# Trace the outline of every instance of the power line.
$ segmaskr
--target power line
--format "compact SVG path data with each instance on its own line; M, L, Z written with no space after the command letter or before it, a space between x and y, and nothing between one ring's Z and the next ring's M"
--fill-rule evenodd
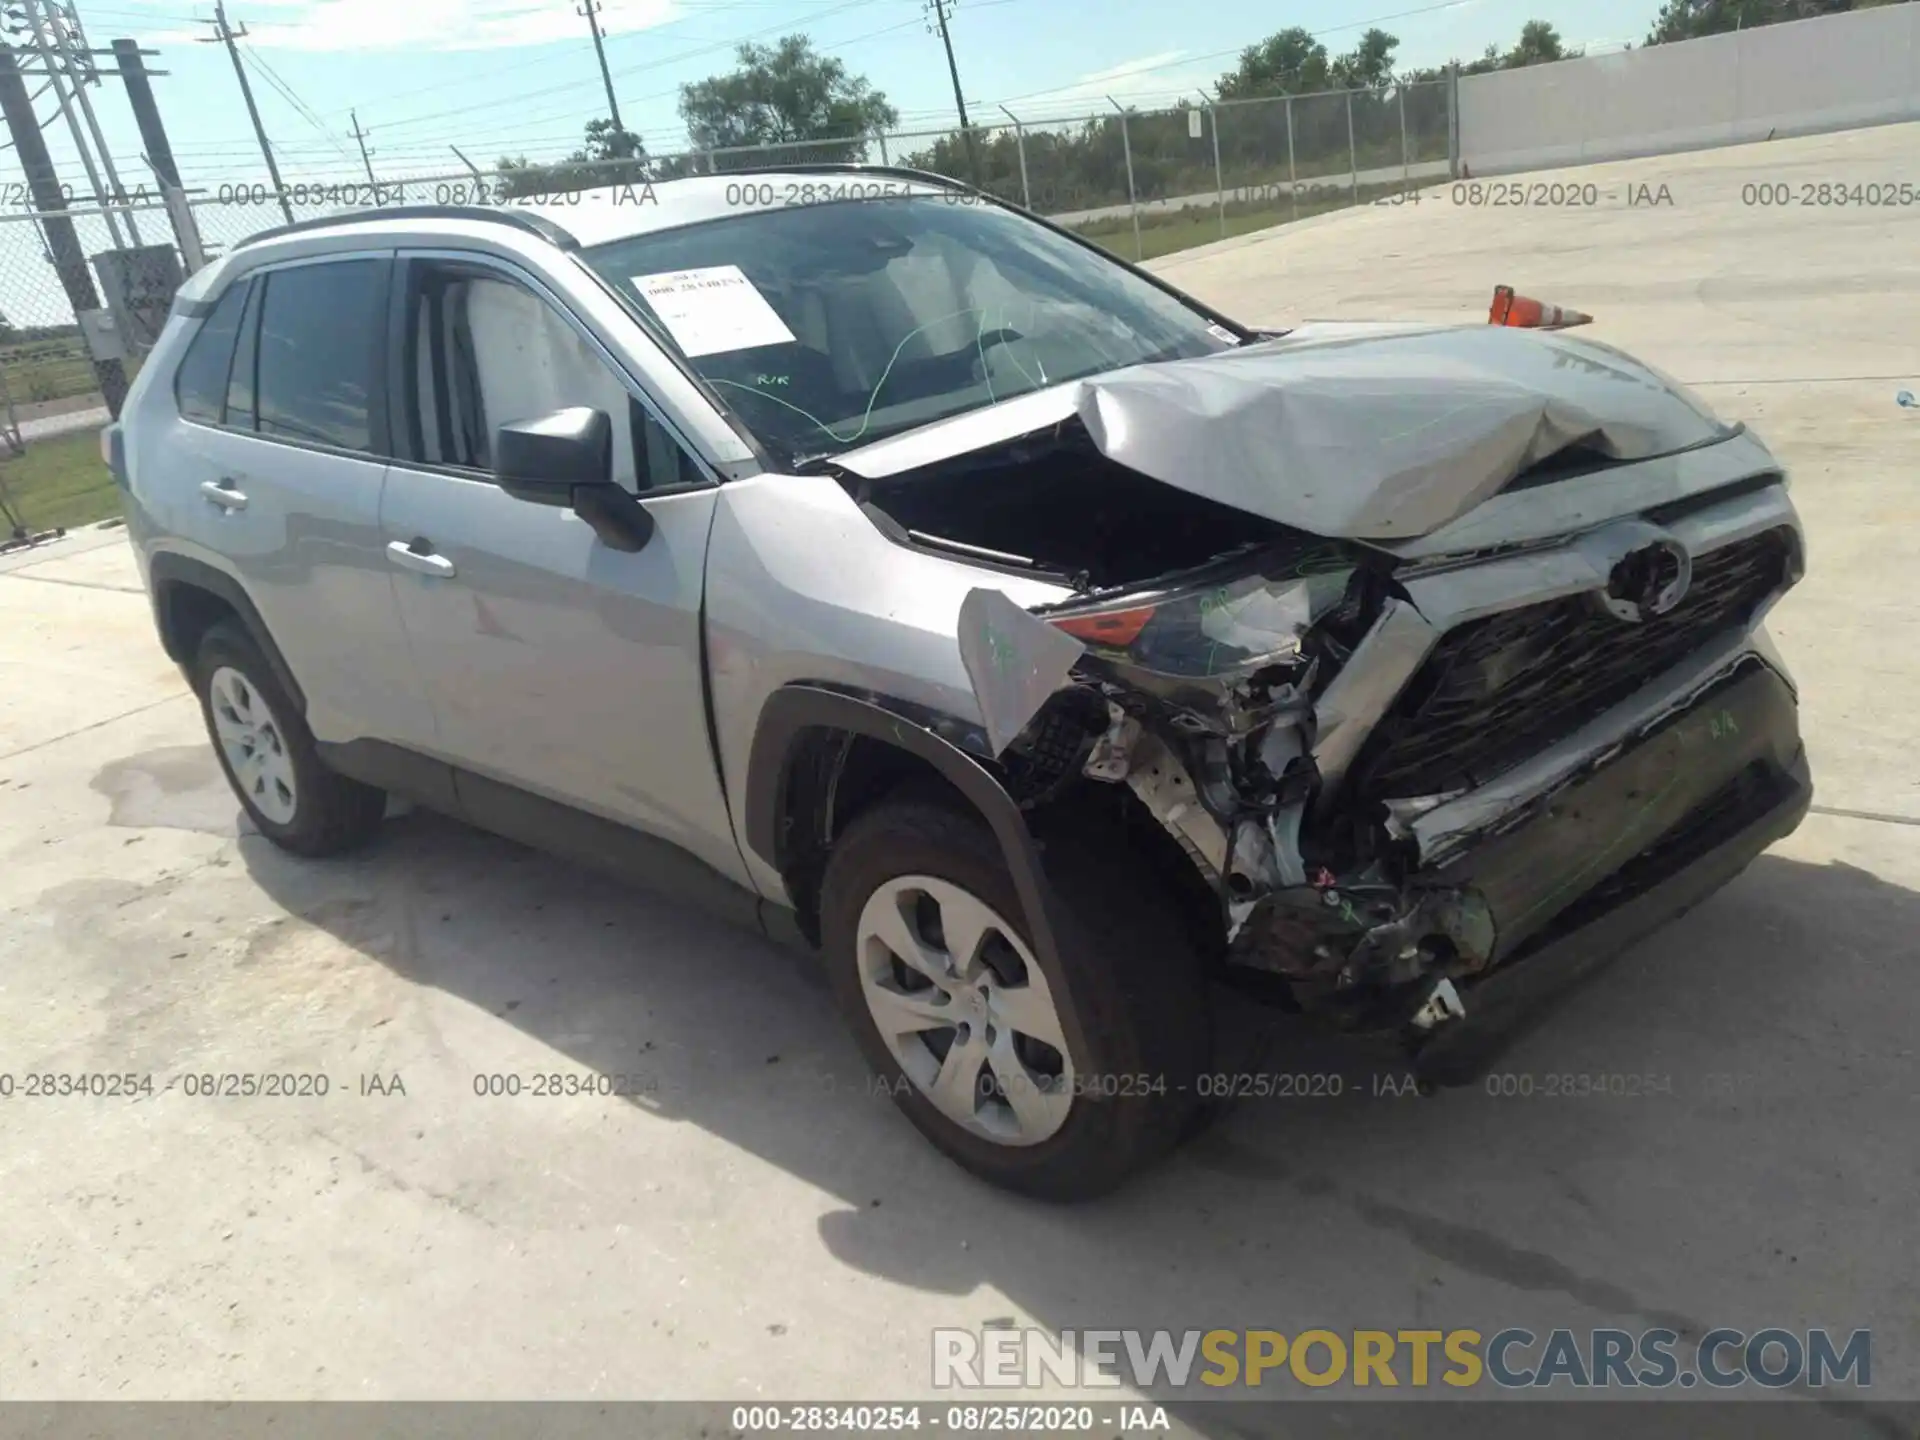
M617 34L601 32L609 43L669 28L699 15L735 9L762 10L784 8L792 0L721 0L717 3L703 4L695 0L679 0L675 8L676 12L656 25ZM469 86L477 81L494 76L563 62L572 63L577 57L577 48L563 52L530 58L517 58L508 64L463 74L426 85L409 87L409 97L458 86ZM372 102L373 107L385 102L385 96ZM350 107L342 106L331 113L337 114ZM1008 0L989 0L989 3L1008 3ZM275 27L262 25L263 30Z
M573 129L529 134L525 128L528 118L541 119L546 117L521 117L492 126L482 127L477 133L483 138L507 129L500 143L522 144L548 142L558 145L578 142L578 131ZM842 40L832 42L831 49L837 52L855 44L921 26L922 22L917 19L897 23ZM392 147L388 153L438 154L444 150L446 141L437 139ZM640 97L640 104L678 96L680 87L676 86ZM943 117L947 111L911 111L906 118L931 119ZM1019 0L982 0L975 8L1014 3ZM683 148L692 149L691 138L682 132ZM462 138L471 138L476 132L469 130L461 132Z
M516 117L480 128L479 135L497 137L489 143L524 144L548 141L557 146L578 142L578 131L570 126L564 131L529 135L527 125L548 120L557 121L565 114L570 120L575 112L570 106L566 111L557 110ZM728 48L779 30L790 30L877 0L854 0L725 41L716 41L641 65L614 72L623 75L659 68L718 49ZM497 107L503 100L522 99L574 89L569 85L501 97L483 104L412 115L382 124L385 130L420 124L450 116ZM390 158L405 153L439 156L448 141L438 138L416 144L390 144L384 149ZM831 43L834 50L912 28L921 22L914 20L890 25ZM182 153L210 158L241 153L220 145L194 146L190 144L180 147ZM422 90L469 84L502 71L497 68L451 78ZM678 95L678 86L643 97L641 104ZM973 9L1015 3L1019 0L981 0ZM566 54L547 57L539 63L574 59L578 50L569 50ZM462 139L471 139L476 132L470 129L450 133ZM296 154L296 147L281 146L281 153ZM524 62L505 68L524 69ZM927 118L934 118L938 112L925 112ZM739 8L761 8L742 4ZM684 148L692 148L689 140Z
M843 0L840 4L722 42L716 42L616 72L623 77L659 68L720 49L729 49L747 41L780 31L792 32L800 27L845 11L880 2L880 0ZM533 99L574 90L574 85L559 85L538 90L496 97L489 101L406 117L385 123L390 130L492 108L506 102Z
M352 156L346 151L343 143L324 123L318 116L252 46L247 46L244 57L248 64L257 70L304 121L321 134L331 148L350 164Z
M570 121L577 112L569 109L540 112L473 128L446 132L449 137L469 141L478 136L485 142L520 147L549 143L557 147L578 144L578 130L570 125L565 130L530 133L527 125L559 120L564 114ZM916 19L895 23L829 43L825 48L836 53L854 45L915 28L923 23ZM388 146L389 157L405 153L440 156L448 139L437 138L430 141ZM937 122L951 113L939 109L903 113L904 122ZM641 96L637 103L644 105L678 96L681 87L677 85ZM614 72L621 75L671 64L701 51L686 51L652 64ZM978 0L968 8L976 10L1024 2L1020 0ZM691 138L682 133L673 148L693 150ZM772 29L791 29L793 24L803 24L822 17L817 14ZM440 118L437 113L412 117L396 124ZM713 43L708 50L754 38L750 34L733 41ZM853 6L836 6L827 15Z
M255 102L236 43L238 37L227 23L222 0L216 0L214 25L217 39L224 44L230 57L247 109L281 208L286 221L291 225L293 218L285 188ZM243 22L240 37L247 33Z

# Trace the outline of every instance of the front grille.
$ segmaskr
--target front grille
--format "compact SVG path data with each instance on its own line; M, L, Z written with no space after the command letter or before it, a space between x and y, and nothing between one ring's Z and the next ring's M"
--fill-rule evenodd
M1782 527L1696 557L1690 589L1674 611L1636 624L1607 616L1585 596L1572 596L1468 622L1446 634L1363 747L1352 776L1355 793L1365 800L1420 795L1477 787L1548 746L1677 664L1714 635L1746 620L1785 581L1792 533Z

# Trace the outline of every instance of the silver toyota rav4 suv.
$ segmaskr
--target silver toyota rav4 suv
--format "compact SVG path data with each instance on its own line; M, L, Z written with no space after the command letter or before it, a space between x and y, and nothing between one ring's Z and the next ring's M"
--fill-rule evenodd
M106 445L165 645L202 699L211 740L253 826L286 850L320 857L368 840L391 794L631 875L817 949L865 1056L917 1128L959 1163L999 1184L1054 1198L1097 1194L1169 1149L1222 1100L1259 1085L1222 1042L1258 1006L1403 1040L1429 1079L1468 1077L1543 992L1704 898L1800 821L1811 795L1792 686L1760 620L1803 570L1801 529L1769 450L1654 371L1605 345L1501 326L1315 325L1254 331L1047 222L930 175L832 166L600 190L530 209L401 208L348 214L259 234L190 278Z

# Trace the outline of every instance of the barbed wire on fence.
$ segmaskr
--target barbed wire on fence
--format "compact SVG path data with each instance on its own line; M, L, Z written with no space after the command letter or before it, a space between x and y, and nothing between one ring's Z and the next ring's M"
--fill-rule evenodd
M206 259L282 222L281 193L297 220L358 208L403 204L498 204L557 199L607 185L659 183L691 175L724 175L778 166L870 164L917 168L978 189L1068 226L1128 259L1146 259L1446 178L1451 171L1452 82L1440 80L1317 94L1198 103L1025 122L1014 117L961 132L951 128L911 129L748 147L486 170L454 164L417 173L372 175L366 183L288 175L284 192L245 177L201 186L184 197ZM37 215L0 213L0 383L16 405L71 401L94 390L89 350L54 268ZM115 247L101 207L79 207L67 212L94 267ZM146 186L110 209L163 209L164 198Z

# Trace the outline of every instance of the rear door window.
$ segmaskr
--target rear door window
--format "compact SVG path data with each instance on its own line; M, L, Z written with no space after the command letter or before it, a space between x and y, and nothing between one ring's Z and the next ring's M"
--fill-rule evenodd
M251 283L244 280L228 288L191 341L175 375L175 394L180 413L184 418L206 424L224 424L224 409L235 346Z
M257 425L260 434L369 453L375 449L374 404L377 351L384 327L387 261L372 258L310 264L272 272L267 276L255 357Z

